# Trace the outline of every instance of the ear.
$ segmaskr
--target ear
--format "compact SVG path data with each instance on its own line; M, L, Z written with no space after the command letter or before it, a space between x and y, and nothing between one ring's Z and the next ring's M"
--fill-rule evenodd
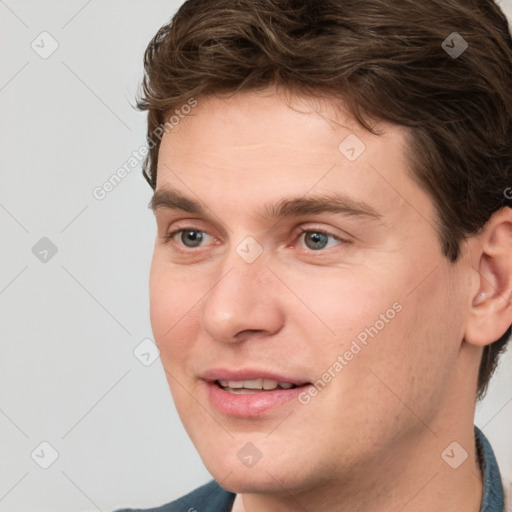
M500 338L512 324L512 208L504 207L492 216L479 234L470 241L472 254L471 259L473 267L478 273L476 291L472 297L472 303L465 333L465 340L470 344L483 347L492 343Z

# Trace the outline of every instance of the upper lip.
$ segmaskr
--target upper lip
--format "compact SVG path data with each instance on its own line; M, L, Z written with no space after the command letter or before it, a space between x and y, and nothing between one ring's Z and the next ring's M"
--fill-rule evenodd
M234 370L219 368L212 368L202 373L200 376L203 380L213 382L218 380L229 381L245 381L259 379L265 379L294 384L298 386L300 385L309 383L308 379L303 379L299 377L293 377L266 370L253 368L241 369Z

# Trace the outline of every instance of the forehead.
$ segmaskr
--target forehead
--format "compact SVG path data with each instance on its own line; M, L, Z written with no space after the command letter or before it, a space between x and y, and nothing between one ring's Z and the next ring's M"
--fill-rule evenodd
M382 122L376 125L379 135L374 134L363 128L339 104L297 97L293 98L268 90L259 92L246 92L226 97L208 97L198 100L198 105L172 130L164 135L160 148L157 178L157 189L176 189L188 196L196 194L217 201L230 200L232 206L243 210L265 198L268 202L277 201L284 195L302 196L311 193L328 194L336 190L373 204L381 211L403 209L411 202L424 210L425 216L430 214L431 202L410 177L405 152L409 134L406 128Z

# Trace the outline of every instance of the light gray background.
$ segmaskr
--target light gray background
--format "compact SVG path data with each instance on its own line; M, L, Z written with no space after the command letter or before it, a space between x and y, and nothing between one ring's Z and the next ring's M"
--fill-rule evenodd
M145 142L145 115L131 108L142 74L142 54L150 38L178 7L181 1L67 0L0 0L0 226L1 232L0 275L0 512L43 512L108 511L120 506L152 506L174 499L210 478L184 431L172 402L159 360L146 367L132 353L143 340L152 336L148 312L148 274L155 230L154 220L147 206L152 193L137 167L102 201L93 198L92 191L106 181ZM512 482L512 351L508 352L475 421L484 430L495 448L505 479ZM42 263L31 250L42 237L48 237L59 251ZM50 50L52 42L41 32L47 31L60 46L45 60L31 46L33 40L41 52ZM58 458L47 470L38 466L52 455L40 442L48 442L58 453ZM502 0L503 6L512 17L511 1ZM454 27L454 31L464 33L464 27Z

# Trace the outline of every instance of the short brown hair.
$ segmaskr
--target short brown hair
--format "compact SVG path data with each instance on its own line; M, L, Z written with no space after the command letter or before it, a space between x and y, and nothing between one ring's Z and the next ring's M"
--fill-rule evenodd
M433 199L437 214L437 232L444 255L452 262L458 261L461 242L480 231L493 213L504 207L512 207L512 194L505 193L512 184L512 41L507 19L493 0L188 0L180 8L169 23L163 26L149 43L144 58L145 74L137 107L148 112L148 140L152 145L142 170L150 185L155 188L161 135L154 139L171 111L185 104L192 97L259 89L274 84L310 97L323 96L342 101L360 124L374 133L370 120L383 120L410 128L408 156L413 178ZM478 397L482 397L512 331L512 325L500 339L485 347L478 376ZM469 45L461 55L450 54L448 49L456 46Z

